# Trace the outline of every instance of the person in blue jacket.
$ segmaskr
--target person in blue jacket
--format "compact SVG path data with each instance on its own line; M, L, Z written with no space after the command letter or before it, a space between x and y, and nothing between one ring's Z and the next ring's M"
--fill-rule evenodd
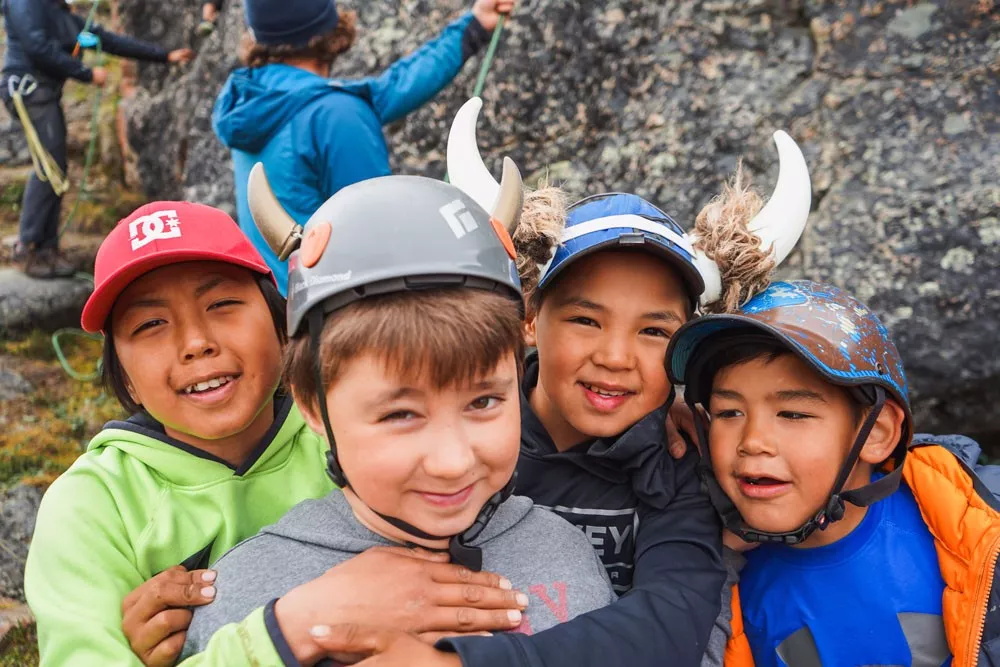
M13 96L20 91L28 115L42 144L65 174L67 166L66 143L66 123L61 104L62 86L68 78L102 87L108 75L102 67L87 67L79 57L78 36L85 27L85 19L73 13L65 0L0 0L8 40L0 83L0 96L11 115L17 117ZM59 222L62 198L40 174L32 173L23 196L18 240L13 257L28 275L38 278L48 278L72 275L76 269L59 253ZM166 50L155 44L120 35L93 24L88 31L100 40L103 51L114 55L155 62L185 63L195 56L190 49Z
M343 187L362 180L390 174L388 149L381 127L399 119L426 103L455 77L466 61L487 42L500 16L513 10L517 0L476 0L471 11L449 24L439 36L377 76L349 82L328 79L333 61L354 43L356 13L337 9L335 0L300 0L278 3L267 0L247 0L243 5L251 33L241 55L247 67L233 71L223 88L214 107L213 126L220 139L232 151L238 223L270 265L283 295L287 288L287 267L268 246L254 224L247 200L247 180L252 165L262 161L281 204L298 222L304 223L327 199Z

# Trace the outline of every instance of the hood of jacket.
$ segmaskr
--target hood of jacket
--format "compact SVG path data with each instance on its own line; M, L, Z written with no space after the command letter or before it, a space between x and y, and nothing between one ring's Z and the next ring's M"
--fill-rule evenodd
M302 69L284 64L272 64L261 67L237 69L230 75L217 98L213 111L213 127L223 144L229 148L257 154L267 145L268 141L298 113L315 99L339 90L327 79Z
M629 484L638 498L654 508L663 509L676 494L673 488L674 464L666 450L666 422L669 405L661 406L617 436L588 440L562 452L558 451L545 428L531 407L528 396L537 384L539 371L538 352L532 352L526 359L521 395L522 421L521 454L545 460L560 460L569 461L592 474L615 484ZM690 442L689 449L694 450Z
M277 394L274 401L274 423L242 466L235 467L221 458L177 440L166 434L162 425L146 413L139 413L126 420L109 422L88 444L88 453L111 448L117 449L140 461L170 483L182 486L191 486L203 484L221 479L261 472L279 466L287 457L296 437L305 425L304 419L289 396Z

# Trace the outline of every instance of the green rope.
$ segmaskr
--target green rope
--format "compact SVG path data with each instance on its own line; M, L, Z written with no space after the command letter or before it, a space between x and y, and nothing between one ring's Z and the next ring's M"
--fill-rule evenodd
M473 97L481 97L482 93L484 89L487 76L490 70L497 51L506 18L506 14L500 14L489 45L480 67L476 82L473 91ZM447 183L451 181L446 171L443 181Z
M72 378L78 381L85 382L90 382L95 380L100 377L102 370L101 360L98 360L97 365L95 370L89 373L82 373L75 370L69 362L64 352L60 341L60 337L66 335L74 336L100 342L103 341L103 336L99 334L91 334L79 329L71 328L64 328L58 330L52 334L51 341L58 360L64 371Z
M66 219L59 230L59 239L69 230L74 219L81 201L89 200L90 193L89 186L89 174L95 158L97 141L99 134L100 108L103 100L103 86L99 86L94 94L90 124L90 134L79 193ZM104 67L105 57L100 39L95 35L96 42L97 66ZM83 32L87 32L92 22L94 11L99 1L97 0L92 8Z
M473 96L480 97L485 86L485 82L495 56L504 26L506 15L502 14L499 17L486 53L482 62L474 89Z

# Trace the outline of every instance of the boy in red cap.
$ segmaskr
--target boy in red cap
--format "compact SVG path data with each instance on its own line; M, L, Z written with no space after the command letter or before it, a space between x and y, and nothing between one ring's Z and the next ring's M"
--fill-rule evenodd
M326 446L307 426L290 398L279 387L282 348L285 341L284 305L267 265L228 215L214 208L185 202L158 202L143 206L123 221L107 236L96 258L95 289L82 314L84 329L105 334L103 369L106 384L133 417L108 423L69 470L53 483L42 501L25 572L26 597L37 619L41 664L78 665L135 664L137 655L146 664L172 664L183 643L191 612L185 608L166 609L166 600L179 595L188 605L208 603L214 596L214 573L199 569L280 516L299 501L327 494L334 486L323 471ZM317 583L364 596L382 618L405 606L441 629L459 629L458 613L481 629L496 628L496 614L482 609L517 608L513 592L499 590L499 578L487 573L468 574L434 556L382 552L361 555ZM199 659L220 665L245 663L245 632L267 638L262 612L237 634L235 627ZM433 593L445 583L471 583L485 604L443 601Z

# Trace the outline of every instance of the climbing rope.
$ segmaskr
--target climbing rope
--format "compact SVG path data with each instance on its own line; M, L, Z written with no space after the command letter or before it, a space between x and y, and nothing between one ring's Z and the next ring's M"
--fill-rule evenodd
M500 40L506 18L506 14L501 14L499 17L486 53L481 64L480 69L474 89L473 96L480 97L485 86L486 79L493 62Z
M99 334L92 334L76 328L62 328L52 334L51 341L58 360L64 371L73 379L83 382L90 382L100 378L102 371L102 361L98 359L95 370L89 373L80 372L73 368L64 352L60 339L64 336L72 336L100 342L103 342L103 336Z
M99 86L94 94L90 124L90 136L86 153L80 191L66 219L59 230L59 239L70 228L79 206L80 202L89 199L89 173L94 160L99 132L100 108L103 98L103 86ZM100 38L90 31L96 17L96 13L101 0L94 0L82 30L78 36L74 51L74 57L79 54L81 49L93 49L96 54L97 67L103 67L105 63L105 56Z
M495 58L507 15L500 14L485 55L484 55L473 91L473 97L481 97L489 71ZM446 171L444 178L444 182L450 182L449 176Z

